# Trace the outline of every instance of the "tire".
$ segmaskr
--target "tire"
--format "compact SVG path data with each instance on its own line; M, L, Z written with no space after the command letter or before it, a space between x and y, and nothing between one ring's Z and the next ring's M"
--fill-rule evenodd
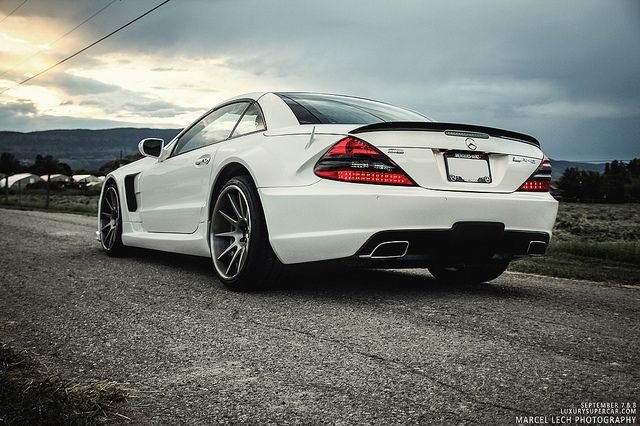
M243 175L232 178L226 182L216 197L210 220L209 242L213 264L220 281L228 288L235 291L249 291L262 289L276 282L283 267L273 251L269 242L265 218L260 200L255 186L251 178Z
M121 205L117 188L113 182L109 182L106 186L102 194L100 201L99 228L101 246L104 252L111 256L121 256L125 254L126 248L122 242L122 224Z
M428 268L430 273L439 281L454 284L475 284L490 281L500 276L507 268L509 264L507 261L493 264L477 266L453 267L449 267L438 265L433 265Z

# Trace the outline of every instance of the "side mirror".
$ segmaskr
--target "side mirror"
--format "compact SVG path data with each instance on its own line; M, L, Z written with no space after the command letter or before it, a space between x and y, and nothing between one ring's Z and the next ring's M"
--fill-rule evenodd
M162 150L164 146L164 140L157 138L147 138L140 141L138 147L140 153L145 156L158 158L161 154Z

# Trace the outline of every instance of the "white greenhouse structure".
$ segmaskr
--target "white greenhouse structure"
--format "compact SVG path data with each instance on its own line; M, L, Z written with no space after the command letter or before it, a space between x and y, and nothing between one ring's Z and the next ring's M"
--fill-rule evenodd
M51 182L62 182L67 183L65 182L70 182L70 177L63 174L52 174L50 176L51 178ZM43 175L39 177L46 182L48 178L48 176L47 175Z
M78 174L72 176L73 181L77 183L84 183L86 184L94 182L99 182L99 180L96 176L88 174Z
M26 189L27 185L42 181L42 179L37 175L29 173L22 173L13 175L8 178L8 185L10 190ZM0 182L0 188L4 189L7 181L7 179L2 179Z

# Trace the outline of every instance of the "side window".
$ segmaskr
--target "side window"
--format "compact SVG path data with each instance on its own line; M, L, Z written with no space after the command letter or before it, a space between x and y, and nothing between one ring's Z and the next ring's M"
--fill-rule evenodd
M237 102L222 107L212 112L189 129L177 142L173 155L176 155L219 142L227 139L242 114L248 106L248 102Z
M266 126L260 109L256 102L253 102L245 112L238 124L231 137L235 137L254 132L259 131L266 130Z

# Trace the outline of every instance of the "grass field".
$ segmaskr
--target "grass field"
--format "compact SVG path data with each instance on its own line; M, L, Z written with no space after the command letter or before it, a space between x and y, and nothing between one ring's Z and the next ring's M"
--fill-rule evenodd
M513 262L509 270L553 276L640 285L640 204L597 204L561 203L551 244L544 258L534 258ZM94 188L90 192L82 191L52 192L49 211L70 212L91 215L97 215L99 188ZM44 201L45 195L43 191L26 191L21 197L19 205L17 195L10 195L8 206L3 193L0 197L0 207L44 210Z
M73 190L61 192L51 192L50 197L49 211L58 212L68 212L89 215L97 215L98 202L99 192L100 188L93 188L85 191ZM8 198L8 203L4 193L0 193L0 207L5 208L15 208L29 210L45 210L45 204L46 194L44 190L31 190L23 192L20 196L16 194L10 194Z
M561 203L551 243L545 258L532 258L512 263L509 270L562 277L640 285L640 204L595 204Z

